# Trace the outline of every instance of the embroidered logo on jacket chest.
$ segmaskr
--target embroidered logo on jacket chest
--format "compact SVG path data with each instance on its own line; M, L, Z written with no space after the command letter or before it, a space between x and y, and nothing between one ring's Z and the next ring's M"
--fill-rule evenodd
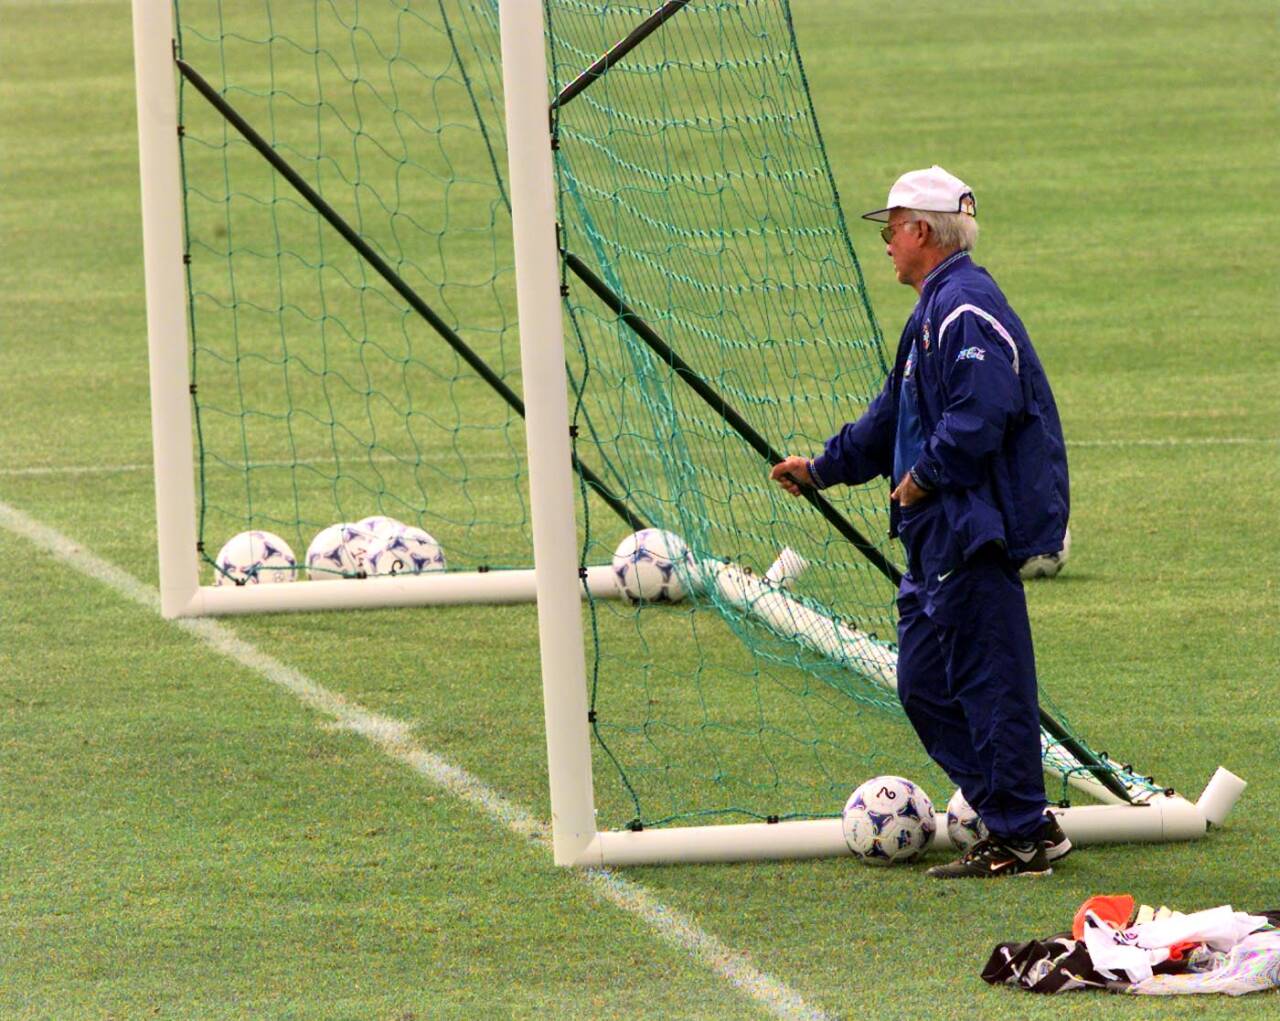
M923 323L922 332L922 336L923 350L927 353L930 349L932 339L930 322L927 318Z

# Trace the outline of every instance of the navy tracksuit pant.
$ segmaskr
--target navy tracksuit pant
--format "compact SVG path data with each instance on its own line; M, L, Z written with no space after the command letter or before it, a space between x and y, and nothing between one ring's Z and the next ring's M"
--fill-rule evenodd
M929 598L909 573L904 579L898 595L899 621L898 693L907 715L931 757L961 789L994 836L1019 841L1038 838L1047 806L1041 761L1038 699L1032 641L1023 588L1016 569L1000 549L992 544L961 564Z

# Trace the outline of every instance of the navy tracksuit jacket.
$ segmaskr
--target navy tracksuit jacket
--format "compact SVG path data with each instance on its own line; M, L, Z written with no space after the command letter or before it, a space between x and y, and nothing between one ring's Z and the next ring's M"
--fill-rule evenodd
M1019 840L1037 837L1046 803L1041 763L1038 703L1030 628L1018 567L1027 557L1061 549L1069 508L1066 454L1057 410L1043 369L1022 324L989 274L962 252L949 257L928 276L901 338L894 366L882 390L861 417L830 438L811 468L818 487L862 483L883 475L895 485L909 469L932 493L908 508L891 507L891 526L905 546L908 570L900 587L898 689L905 711L931 756L941 765L996 836Z

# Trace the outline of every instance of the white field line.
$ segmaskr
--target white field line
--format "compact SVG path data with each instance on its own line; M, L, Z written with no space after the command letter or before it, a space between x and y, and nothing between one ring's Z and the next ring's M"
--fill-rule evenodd
M550 858L552 849L549 825L477 778L415 742L409 723L371 712L241 639L223 624L207 619L171 621L200 640L214 651L238 663L293 695L301 703L370 742L388 757L407 766L434 785L505 826ZM745 952L733 949L699 927L690 917L664 904L642 886L606 868L566 872L582 880L596 896L642 919L658 937L689 955L778 1018L824 1021L830 1016L807 1003L786 984L755 967ZM159 614L159 592L99 557L71 539L0 500L0 526L32 542L62 562L152 612Z
M1187 447L1280 445L1280 437L1173 437L1169 438L1129 438L1082 440L1069 440L1066 446L1074 448L1137 447ZM150 462L109 465L83 465L16 467L0 467L0 477L21 477L99 475L139 472L150 472L153 466ZM332 464L332 458L312 458L289 461L270 461L256 462L253 467L288 467L296 465ZM357 459L362 463L391 463L401 459L386 456L373 458ZM489 460L506 459L504 455L485 455L467 459L478 462Z

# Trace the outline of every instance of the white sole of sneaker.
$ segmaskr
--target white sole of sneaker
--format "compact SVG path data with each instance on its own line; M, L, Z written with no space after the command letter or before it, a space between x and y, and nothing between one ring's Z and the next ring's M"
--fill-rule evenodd
M1069 840L1065 840L1054 845L1045 845L1046 856L1050 862L1059 861L1071 853L1073 846Z

